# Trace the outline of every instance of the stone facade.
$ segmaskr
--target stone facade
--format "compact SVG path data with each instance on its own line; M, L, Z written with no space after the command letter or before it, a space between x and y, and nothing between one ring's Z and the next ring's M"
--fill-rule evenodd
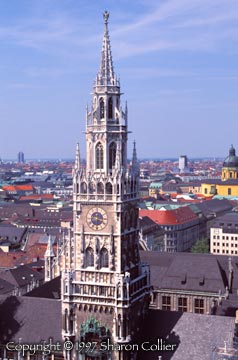
M62 297L63 339L74 341L97 341L97 347L90 354L83 350L79 355L80 359L98 358L103 359L133 359L137 355L127 351L100 351L100 343L106 339L116 346L133 343L138 339L141 327L141 323L148 309L150 287L149 282L149 267L140 263L139 252L139 230L138 213L139 167L134 143L133 157L130 168L127 168L127 139L128 135L127 122L127 105L123 111L121 104L121 97L120 84L114 73L108 29L108 19L109 13L104 12L104 31L101 64L93 89L92 102L92 107L86 111L86 169L81 166L79 150L79 145L77 145L75 166L73 172L73 189L74 215L73 236L69 236L64 242L63 260L61 260L62 272ZM76 354L65 354L66 357L77 356Z

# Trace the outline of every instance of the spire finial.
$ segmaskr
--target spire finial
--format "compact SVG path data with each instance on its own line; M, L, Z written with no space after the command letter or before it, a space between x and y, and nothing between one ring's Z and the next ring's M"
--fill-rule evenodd
M110 41L108 27L108 23L109 13L110 12L106 11L103 14L104 22L105 26L103 39L102 48L101 63L99 72L96 79L96 85L109 85L111 86L116 84L116 82L113 67L113 63L112 58Z
M104 19L104 23L107 25L108 24L109 12L108 11L104 11L103 15Z
M139 173L139 163L137 157L136 146L136 142L134 139L133 146L133 152L131 164L131 168L134 169L132 170Z
M76 152L75 165L75 169L79 170L80 168L80 164L81 166L80 161L80 156L79 143L77 143L76 148Z

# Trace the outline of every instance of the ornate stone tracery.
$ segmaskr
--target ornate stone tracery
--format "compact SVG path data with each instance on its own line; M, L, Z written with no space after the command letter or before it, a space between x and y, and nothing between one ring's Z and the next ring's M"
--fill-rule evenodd
M148 304L150 293L148 268L140 263L138 248L138 212L137 208L139 169L136 152L134 144L131 166L127 168L127 140L128 136L127 121L128 111L126 106L122 111L120 83L114 72L111 51L108 28L108 21L109 13L104 12L104 31L100 69L96 78L93 89L93 99L91 109L86 108L86 168L81 165L78 145L76 151L76 159L73 171L74 231L67 244L67 250L65 256L62 280L62 311L66 325L63 331L63 337L75 341L95 338L99 342L110 333L110 341L115 344L135 342L141 324L143 311L141 307ZM119 359L119 353L116 351L110 354L99 354L106 359ZM131 359L131 353L120 352L120 360Z

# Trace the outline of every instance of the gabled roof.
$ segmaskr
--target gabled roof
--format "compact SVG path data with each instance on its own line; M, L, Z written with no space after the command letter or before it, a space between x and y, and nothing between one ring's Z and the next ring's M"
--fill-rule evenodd
M17 265L19 260L24 254L25 253L21 251L15 252L10 252L6 253L2 251L0 251L0 269L3 268L12 268L16 265Z
M150 252L141 252L140 254L143 261L149 263L151 271L151 280L152 286L156 289L166 289L186 291L203 292L215 293L218 294L220 289L224 294L227 283L227 275L224 276L224 265L222 266L217 257L211 254L178 253L174 254L152 251ZM236 272L236 279L238 276Z
M8 297L2 295L0 298L0 343L5 344L10 341L13 341L18 344L20 338L23 344L39 344L43 341L49 341L50 338L53 338L53 342L61 341L61 333L62 329L61 318L61 302L57 300L29 297L20 297L12 296Z
M33 290L23 296L34 297L47 298L56 299L60 299L61 297L61 276L59 276L53 279L54 280L49 281L38 287L33 289Z
M45 276L41 273L34 270L30 267L27 265L22 265L12 269L2 270L0 270L0 279L7 281L15 286L20 287L24 286L30 283L35 279L35 280L42 281L44 277Z
M14 290L15 286L7 281L6 281L2 279L0 279L0 295L7 294L12 294L10 293Z
M149 217L158 224L163 225L176 225L185 223L191 221L198 219L196 215L189 207L185 206L181 207L174 210L144 210L144 209L139 211L140 216L147 216Z
M208 360L215 359L213 352L216 346L224 347L224 340L231 340L234 332L234 317L229 317L219 316L199 314L190 313L186 312L182 313L172 311L150 310L143 324L143 332L141 342L146 344L144 346L149 348L149 344L160 344L159 341L161 338L164 344L175 344L174 351L160 351L156 351L154 346L154 351L140 350L138 360L158 360L160 354L163 360Z

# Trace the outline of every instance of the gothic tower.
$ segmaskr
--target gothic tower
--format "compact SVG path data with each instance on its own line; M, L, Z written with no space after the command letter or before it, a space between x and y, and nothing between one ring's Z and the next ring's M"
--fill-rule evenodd
M76 149L76 158L73 174L74 227L73 234L65 244L65 256L62 277L63 338L68 340L98 344L93 348L89 349L83 348L78 354L78 359L118 359L123 360L136 358L136 353L131 350L138 340L142 320L147 311L150 291L149 280L149 267L140 263L138 243L139 242L138 211L137 205L138 197L139 166L137 159L135 143L130 167L127 166L127 140L128 134L127 123L128 115L127 106L122 111L120 83L114 72L108 28L109 12L104 12L104 32L100 68L93 87L92 104L90 109L86 108L86 168L81 165L79 149L79 144Z

